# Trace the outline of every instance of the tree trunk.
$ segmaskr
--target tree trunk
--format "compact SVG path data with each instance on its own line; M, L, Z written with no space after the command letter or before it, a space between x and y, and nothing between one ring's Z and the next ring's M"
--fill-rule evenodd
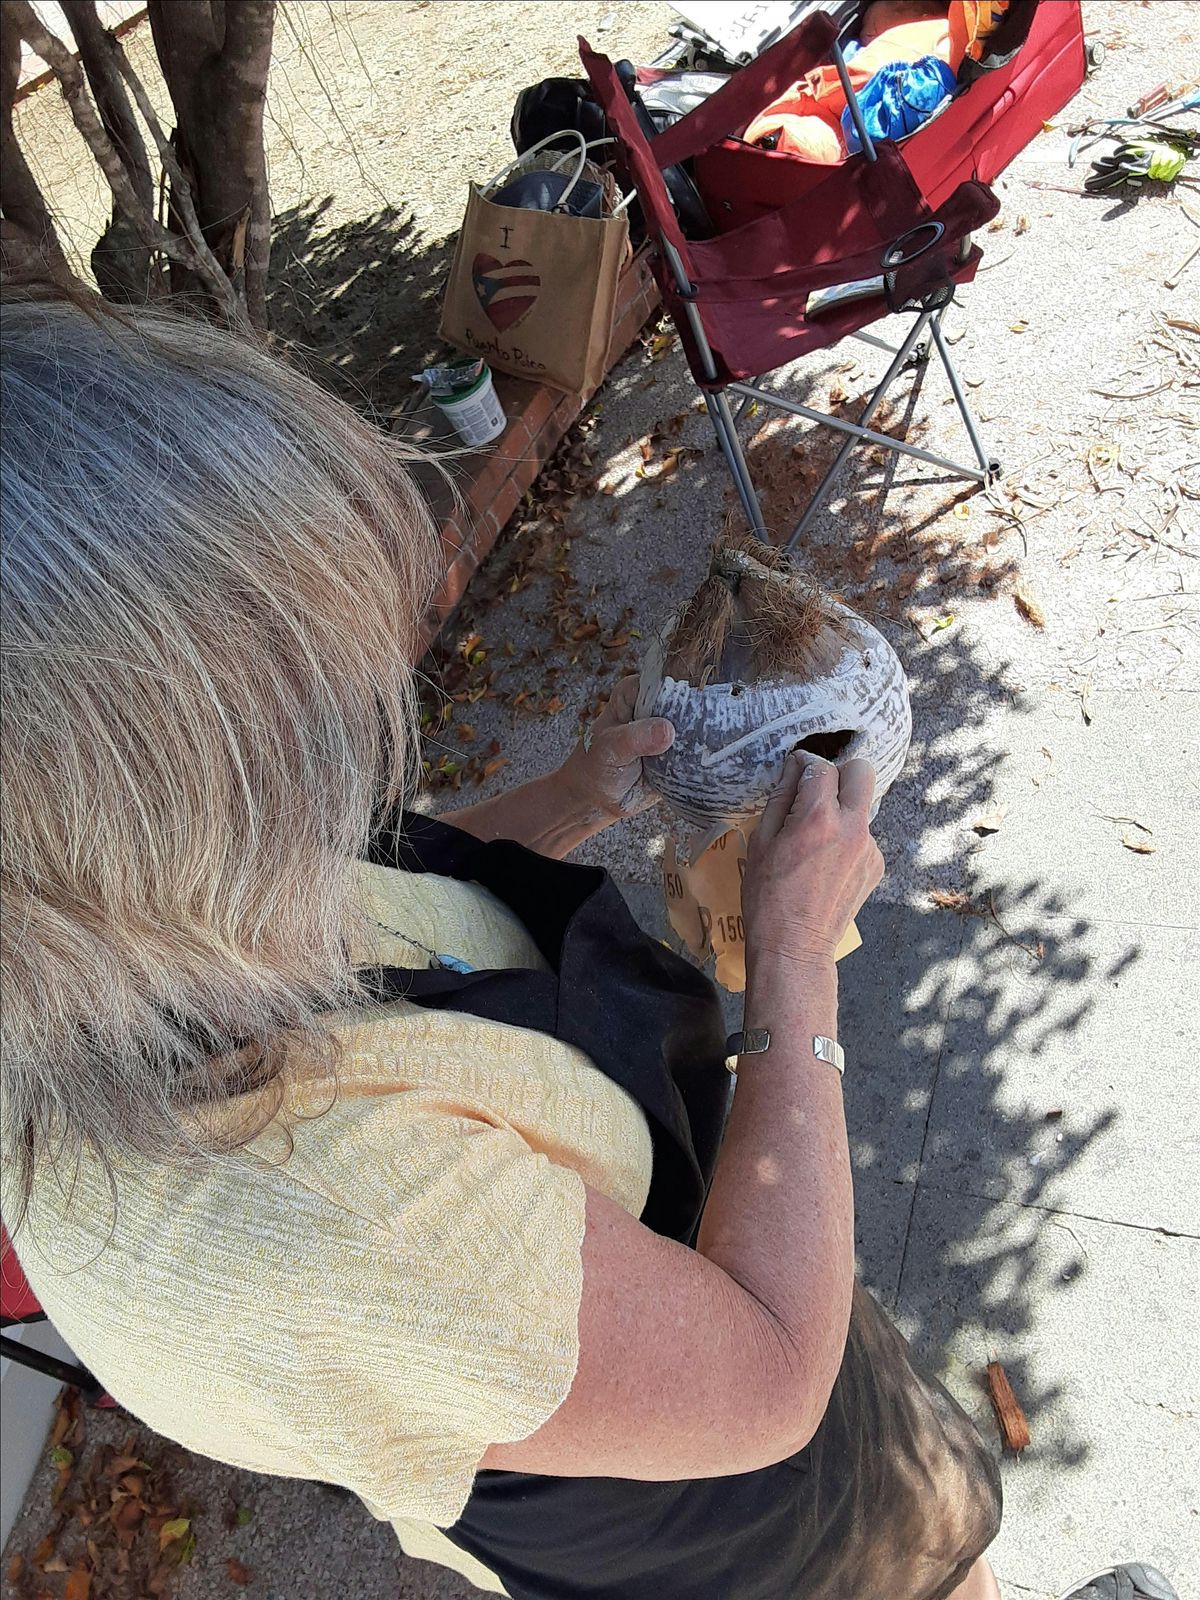
M44 198L18 144L13 126L13 109L20 75L21 39L4 6L0 8L0 266L5 272L25 276L45 275L73 279Z
M154 182L142 137L120 72L118 46L111 33L101 25L93 0L61 0L103 125L123 162L140 206L151 216L155 210ZM151 297L153 256L140 235L136 222L114 198L112 220L91 254L91 266L104 297L120 303L141 304Z
M172 145L162 129L149 96L114 40L115 55L125 84L154 140L159 156L171 180L181 226L175 233L165 228L141 204L124 161L105 128L89 94L82 64L68 47L45 27L28 0L2 0L5 22L48 64L58 81L74 123L109 185L116 207L132 220L146 248L188 268L218 314L234 327L250 327L245 303L206 241L196 218L190 186Z
M181 164L190 177L199 224L207 242L244 299L251 323L265 329L271 217L263 139L263 121L276 0L149 0L149 14L155 45L176 113L176 146Z

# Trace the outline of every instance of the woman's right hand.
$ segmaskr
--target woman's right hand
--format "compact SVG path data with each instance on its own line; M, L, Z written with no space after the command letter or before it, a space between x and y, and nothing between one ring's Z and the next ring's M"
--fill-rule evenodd
M804 751L789 756L782 779L749 842L742 903L747 933L747 960L750 973L771 956L802 964L830 961L847 927L882 877L885 862L867 827L876 776L871 763L857 758L840 767Z

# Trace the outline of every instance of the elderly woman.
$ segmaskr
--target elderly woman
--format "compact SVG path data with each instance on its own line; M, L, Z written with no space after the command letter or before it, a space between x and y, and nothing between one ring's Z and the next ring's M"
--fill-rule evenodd
M413 670L439 546L400 449L296 372L206 326L24 297L4 312L3 1202L27 1275L56 1325L120 1403L164 1435L235 1466L343 1485L395 1526L403 1546L518 1600L926 1600L996 1596L982 1553L998 1526L998 1477L970 1424L853 1280L853 1205L838 1049L835 944L882 872L866 823L874 775L864 763L795 759L752 842L745 887L750 988L736 1099L726 1127L726 1042L708 981L637 929L605 874L560 859L634 804L640 757L668 747L669 725L632 721L624 694L558 771L438 822L401 810L416 767Z

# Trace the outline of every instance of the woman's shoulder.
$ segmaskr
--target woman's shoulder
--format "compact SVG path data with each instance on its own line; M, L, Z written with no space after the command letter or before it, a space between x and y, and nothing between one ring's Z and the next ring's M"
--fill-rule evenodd
M355 864L359 898L364 917L364 958L402 965L426 966L434 956L449 956L473 966L538 968L545 965L534 941L512 911L481 885L428 873L414 873L366 863Z

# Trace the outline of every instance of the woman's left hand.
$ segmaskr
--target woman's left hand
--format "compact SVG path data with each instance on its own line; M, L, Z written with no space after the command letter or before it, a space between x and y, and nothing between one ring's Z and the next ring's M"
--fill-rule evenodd
M675 740L673 724L661 718L631 720L640 679L629 675L617 684L605 708L586 731L583 739L560 769L559 776L577 801L611 821L633 815L655 804L658 798L642 781L642 758L663 754Z

